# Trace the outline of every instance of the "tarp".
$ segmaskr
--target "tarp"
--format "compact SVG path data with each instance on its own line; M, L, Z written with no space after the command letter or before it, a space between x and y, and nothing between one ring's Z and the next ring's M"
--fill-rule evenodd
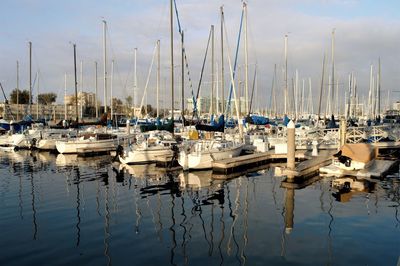
M225 123L224 119L224 115L221 115L219 118L218 124L212 125L197 124L195 127L196 127L196 130L209 131L220 132L224 132Z
M355 161L366 163L374 159L375 155L375 151L373 147L369 144L363 143L359 143L355 144L346 144L341 147L341 155L344 156L348 157Z

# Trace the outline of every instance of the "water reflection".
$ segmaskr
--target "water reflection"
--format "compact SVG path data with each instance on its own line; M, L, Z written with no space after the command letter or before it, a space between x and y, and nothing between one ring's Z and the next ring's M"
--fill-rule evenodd
M58 238L71 236L69 243L59 243L66 251L65 255L80 263L86 253L91 259L100 256L108 265L124 263L134 249L138 251L137 263L145 265L151 263L161 264L166 261L172 265L209 263L213 265L296 264L308 263L325 264L342 261L333 254L349 254L342 246L350 235L355 242L371 238L362 230L355 230L360 224L371 231L381 223L394 225L385 237L390 245L396 244L399 225L399 181L395 179L383 180L325 179L298 190L292 187L282 187L280 178L274 176L272 169L227 180L215 179L211 171L191 172L168 172L153 165L131 166L110 163L110 156L84 158L74 155L55 155L48 153L27 152L0 157L3 177L0 182L0 204L15 191L15 220L24 225L28 219L30 238L50 247L56 244L48 232L52 232ZM53 210L59 218L59 229L45 219L52 219ZM394 252L385 250L387 265L394 260ZM305 243L312 246L313 254L299 243ZM13 249L14 254L29 256L24 251ZM326 255L319 259L314 257L315 252ZM16 236L5 233L4 241ZM154 250L149 256L144 253L150 248ZM374 215L374 219L365 219L366 215ZM380 249L372 240L373 249ZM376 210L369 213L370 206ZM5 176L11 171L12 177ZM103 263L98 260L92 263Z

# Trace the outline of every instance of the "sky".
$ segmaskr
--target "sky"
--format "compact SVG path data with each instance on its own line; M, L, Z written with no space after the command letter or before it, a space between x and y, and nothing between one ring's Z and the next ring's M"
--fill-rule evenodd
M67 73L67 94L73 94L73 42L77 47L78 73L78 90L82 86L84 91L94 92L95 73L94 62L98 61L98 98L103 101L103 20L107 21L108 74L112 73L110 61L114 59L113 96L123 100L133 93L134 48L137 48L137 66L138 88L134 95L136 104L140 104L157 40L161 41L161 106L167 106L170 102L170 66L169 0L115 0L111 1L97 0L73 0L65 1L43 0L2 0L0 22L0 80L8 96L16 85L16 60L20 65L20 89L29 89L29 64L28 41L33 43L33 76L39 71L39 93L54 92L59 96L57 102L62 102L64 91L64 74ZM376 1L368 0L248 0L248 33L249 77L253 77L257 65L257 88L255 104L261 107L267 106L270 101L272 79L275 63L278 70L278 90L283 90L284 36L288 34L288 74L290 81L297 69L301 87L302 79L312 79L312 96L316 107L321 80L323 53L328 57L327 68L330 72L331 32L335 28L335 75L338 79L340 97L344 99L344 93L347 88L349 72L355 74L360 95L367 95L370 81L370 66L374 64L374 75L377 70L379 57L382 65L381 78L384 105L388 98L392 102L400 99L398 84L400 83L400 12L400 2L393 0ZM185 44L193 90L197 90L201 69L211 25L215 25L215 56L217 64L220 69L220 6L224 7L226 31L225 52L233 63L242 7L242 0L176 0L181 24L184 31ZM174 27L175 80L176 94L180 94L180 47L176 17ZM207 59L200 95L210 95L211 80L210 53ZM156 69L154 64L149 78L147 97L147 102L155 105ZM244 80L244 42L243 37L240 44L238 62L240 79ZM225 62L226 85L230 76L227 56ZM191 89L186 75L185 95L189 96ZM83 81L80 80L80 61L83 66ZM37 96L37 85L32 93Z

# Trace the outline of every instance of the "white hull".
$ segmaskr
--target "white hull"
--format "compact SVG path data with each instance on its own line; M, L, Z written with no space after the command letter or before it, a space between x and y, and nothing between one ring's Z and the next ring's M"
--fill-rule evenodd
M106 152L115 150L117 146L117 141L114 139L101 140L91 139L87 139L83 140L78 140L60 141L56 141L56 148L58 152L62 154L69 153L73 153L82 154L100 152Z
M349 166L344 165L346 164L340 163L335 157L333 160L333 165L334 165L341 169L351 171L356 171L365 169L371 166L375 160L372 160L366 163L353 160L351 162Z
M10 135L5 135L0 138L0 145L3 146L14 146L20 148L28 148L30 147L28 138L27 137L25 134L14 134Z
M150 147L152 148L138 149L132 151L124 152L124 156L119 156L119 159L121 163L126 164L139 164L155 162L158 156L159 157L168 157L173 155L173 152L170 147Z
M56 142L60 140L61 139L40 139L42 140L38 140L36 144L36 148L40 149L41 150L56 150Z
M185 169L192 169L197 170L208 169L212 168L212 162L216 160L220 160L228 158L231 158L239 156L242 150L244 145L240 144L229 148L225 148L221 150L214 149L197 151L189 153L182 151L179 156L178 163Z

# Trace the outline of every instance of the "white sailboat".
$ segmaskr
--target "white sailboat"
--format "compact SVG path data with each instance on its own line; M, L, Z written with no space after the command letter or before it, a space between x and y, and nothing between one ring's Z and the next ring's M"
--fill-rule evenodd
M192 145L190 144L186 146L189 148L181 150L178 160L179 164L186 170L194 169L195 170L209 169L212 168L212 162L216 160L220 160L239 156L245 144L240 143L236 143L231 141L221 140L201 140Z
M37 149L42 150L56 150L56 142L66 140L76 136L77 132L73 130L69 129L50 129L48 130L43 130L40 134L40 138L36 140L34 144Z
M119 155L119 159L121 163L126 164L142 164L155 162L157 159L157 157L173 157L173 151L172 147L177 144L175 140L172 137L169 132L160 132L152 131L149 136L143 137L144 139L140 142L130 146L126 149Z
M58 152L62 154L69 153L85 154L92 153L107 152L115 150L118 144L117 136L111 134L101 133L87 133L89 134L84 134L77 138L61 141L56 141L56 148Z

